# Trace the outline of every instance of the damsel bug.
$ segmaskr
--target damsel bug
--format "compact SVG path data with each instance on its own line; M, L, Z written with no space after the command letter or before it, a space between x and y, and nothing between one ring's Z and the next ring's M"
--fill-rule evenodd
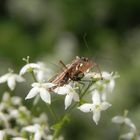
M77 55L76 59L73 60L71 64L69 64L65 65L61 60L60 63L64 66L64 70L60 73L48 81L51 82L59 86L63 86L63 85L68 83L72 80L73 81L80 81L83 77L85 72L92 68L92 67L96 66L98 69L100 73L102 79L102 75L97 64L96 63L92 63L94 62L88 58L84 57L78 57Z

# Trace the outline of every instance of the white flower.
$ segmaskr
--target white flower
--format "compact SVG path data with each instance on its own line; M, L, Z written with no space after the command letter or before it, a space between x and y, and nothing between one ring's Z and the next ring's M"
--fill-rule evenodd
M135 132L131 132L133 131L126 133L127 134L123 134L119 137L122 139L131 140L135 139L133 140L140 140L140 136Z
M40 66L40 69L35 70L35 74L36 74L37 81L42 82L46 81L51 78L53 73L51 69L47 68L45 64L41 62L36 63Z
M24 78L19 75L12 72L10 72L0 77L0 84L3 83L7 82L8 87L12 90L14 90L16 85L16 82L24 82L25 81Z
M49 104L51 103L51 97L49 91L46 89L52 88L50 87L56 86L54 84L50 83L33 83L32 86L33 87L29 92L25 99L30 99L34 97L38 94L40 94L41 99L45 102Z
M31 133L34 133L34 139L32 140L41 140L41 138L43 134L43 130L39 124L36 124L28 126L23 129L24 130Z
M99 79L95 84L92 85L90 89L92 90L96 89L100 91L102 93L101 96L102 100L105 101L106 101L108 93L112 93L113 90L115 86L115 78L116 78L119 76L115 73L114 75L112 71L112 73L104 72L102 72L102 74L103 80L100 80L99 78L101 77L99 73L93 73L92 75L92 73L88 75L92 76L92 78L94 78Z
M100 96L98 92L99 91L95 91L93 95L92 94L92 99L93 103L92 104L88 103L84 104L77 108L86 113L89 112L93 112L93 120L97 125L98 123L98 122L100 119L101 111L103 111L107 109L112 105L110 104L109 103L104 101L105 102L101 102Z
M136 140L140 140L140 137L136 129L131 129L130 132L123 134L119 137L122 139L131 140L135 139Z
M95 79L101 79L101 74L100 73L92 72L86 72L84 76L84 79L88 80Z
M65 100L65 104L64 102L65 106L65 110L66 109L71 105L72 101L73 100L78 102L79 100L79 96L77 92L76 94L76 91L69 85L64 85L66 86L58 87L54 90L54 91L59 94L62 95L66 95Z
M23 66L19 73L20 75L24 75L27 71L28 72L40 69L40 66L38 64L34 63L28 63L30 64L25 64L27 65Z
M132 140L134 138L135 134L133 132L129 132L129 133L124 134L120 136L122 138L120 139Z
M12 138L12 140L27 140L27 139L20 137L16 137Z
M5 131L4 130L0 130L0 140L4 140L5 135Z
M124 124L124 125L129 127L130 129L131 130L127 133L121 135L120 138L123 139L130 140L135 139L136 140L140 140L140 137L137 131L136 127L128 117L124 116L116 116L112 118L112 122L115 123L120 124Z
M114 78L116 78L116 76L113 76L113 72L111 73L106 72L102 72L103 79L106 81L107 81L107 83L105 87L107 89L104 89L108 92L112 92L115 86L115 82Z
M14 105L21 105L22 103L20 102L22 102L20 97L16 96L12 96L14 97L11 97L11 103Z
M47 125L47 123L48 119L46 114L44 113L42 113L42 115L41 113L39 117L34 117L32 120L33 123L44 124L45 124L46 127ZM46 129L48 129L47 126Z
M133 130L136 130L136 127L135 126L129 118L124 116L116 116L112 118L112 121L113 123L124 124L128 126Z

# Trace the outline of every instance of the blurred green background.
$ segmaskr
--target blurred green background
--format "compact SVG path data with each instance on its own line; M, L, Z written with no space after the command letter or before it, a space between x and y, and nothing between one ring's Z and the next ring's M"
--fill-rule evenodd
M103 139L113 140L118 139L118 131L116 126L111 123L111 118L115 115L122 114L125 108L129 110L129 115L140 131L140 62L140 1L136 0L60 0L53 0L55 1L47 0L0 0L0 73L1 75L5 73L9 67L14 69L17 73L24 63L22 60L23 57L30 56L32 62L43 61L46 63L58 65L58 61L62 59L65 63L69 63L76 55L80 56L93 57L96 62L100 65L101 70L114 71L118 71L120 75L120 79L117 79L115 90L111 97L110 102L112 103L112 107L107 111L102 113L101 121L97 127L93 122L91 114L87 115L79 112L73 113L71 122L64 129L63 134L66 140L105 140ZM20 84L15 93L24 98L29 89L20 90ZM5 87L0 84L0 94L2 94Z

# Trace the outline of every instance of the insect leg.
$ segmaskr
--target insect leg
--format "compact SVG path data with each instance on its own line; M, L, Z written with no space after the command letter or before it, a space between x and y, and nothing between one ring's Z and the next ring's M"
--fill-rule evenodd
M99 66L97 63L94 63L94 65L97 69L101 77L101 80L103 80L102 74Z

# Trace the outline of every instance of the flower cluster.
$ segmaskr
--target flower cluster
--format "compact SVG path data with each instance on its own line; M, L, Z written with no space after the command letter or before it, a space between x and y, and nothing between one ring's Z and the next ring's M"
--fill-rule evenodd
M66 95L65 98L64 105L65 103L65 109L66 109L72 104L72 100L77 101L75 102L80 102L80 96L83 96L81 90L78 90L81 88L81 84L73 81L74 82L71 82L62 86L56 85L53 83L49 82L49 78L47 82L46 80L46 76L49 76L42 70L47 70L48 72L47 68L41 68L41 65L33 63L28 63L20 70L20 74L21 76L27 72L35 72L33 73L37 76L36 77L41 74L40 78L35 78L37 79L35 83L32 83L32 88L29 92L25 99L30 99L36 96L36 95L40 95L41 99L45 102L49 104L51 104L51 95L49 95L53 92L59 95ZM115 83L115 78L117 78L117 74L110 73L106 72L102 72L102 76L103 80L101 80L101 76L100 73L90 72L86 72L84 78L83 76L83 80L87 80L90 83L92 83L89 88L90 95L92 96L92 100L93 102L92 104L88 103L83 104L77 108L84 112L93 112L93 119L96 124L98 124L98 122L100 119L100 115L101 111L103 111L107 109L112 105L106 101L107 95L109 93L114 89ZM52 88L54 90L49 90Z
M0 140L10 139L13 140L28 140L32 134L32 139L35 140L51 140L52 136L50 133L47 115L43 113L38 116L36 116L32 115L31 111L26 108L26 106L24 106L20 97L16 96L11 97L9 93L7 92L6 91L3 95L0 105L0 129L1 127L0 134ZM62 140L62 137L59 138L60 139Z
M38 118L34 117L28 109L24 106L23 106L19 97L12 97L7 93L4 94L0 108L1 112L0 114L0 118L2 121L3 128L0 132L0 137L10 136L13 137L13 140L25 140L31 138L35 140L49 140L58 138L57 134L63 125L66 119L67 112L70 112L74 108L86 113L92 112L93 116L92 118L96 125L97 125L101 117L101 112L107 110L111 105L107 99L110 94L113 90L115 86L115 80L118 76L118 73L98 72L93 72L88 69L87 71L82 73L82 77L76 77L82 80L78 80L72 81L71 78L66 75L65 76L65 72L61 73L63 77L61 82L56 83L49 79L54 76L52 70L48 68L42 62L36 63L29 63L29 57L23 60L27 63L23 66L18 75L12 71L0 77L0 84L6 82L11 91L15 90L16 82L23 82L27 81L23 78L26 73L30 73L34 80L31 84L32 88L29 91L25 98L27 100L36 97L34 101L37 103L40 96L50 109L50 105L52 102L52 96L57 98L59 96L64 96L64 104L66 112L57 123L52 126L56 126L53 138L48 131L48 126L47 119L44 119L46 115L42 114ZM8 123L12 120L16 121L13 123L20 126L18 133L10 124ZM50 113L55 117L55 113L51 109ZM83 67L83 64L80 64L80 67ZM92 103L88 100L91 99ZM78 67L75 68L78 70ZM24 136L25 131L26 135ZM84 97L88 97L87 99ZM63 82L63 84L60 83Z
M94 103L90 104L92 103L86 103L82 105L79 107L78 107L81 111L86 112L93 112L93 121L97 124L100 119L101 113L101 111L103 111L107 109L111 106L111 104L107 102L107 94L111 93L114 88L115 84L115 78L119 77L118 76L118 74L114 74L113 76L113 73L102 72L102 76L103 80L100 80L101 75L99 74L101 73L89 72L87 73L86 74L84 78L87 80L93 80L97 81L92 85L91 84L90 91L92 92L90 92L92 96L92 102Z
M129 132L124 134L120 135L120 139L131 140L140 140L140 135L139 135L135 125L131 120L131 119L126 116L128 114L126 113L122 116L116 116L112 118L112 122L117 124L121 124L120 125L129 129Z

